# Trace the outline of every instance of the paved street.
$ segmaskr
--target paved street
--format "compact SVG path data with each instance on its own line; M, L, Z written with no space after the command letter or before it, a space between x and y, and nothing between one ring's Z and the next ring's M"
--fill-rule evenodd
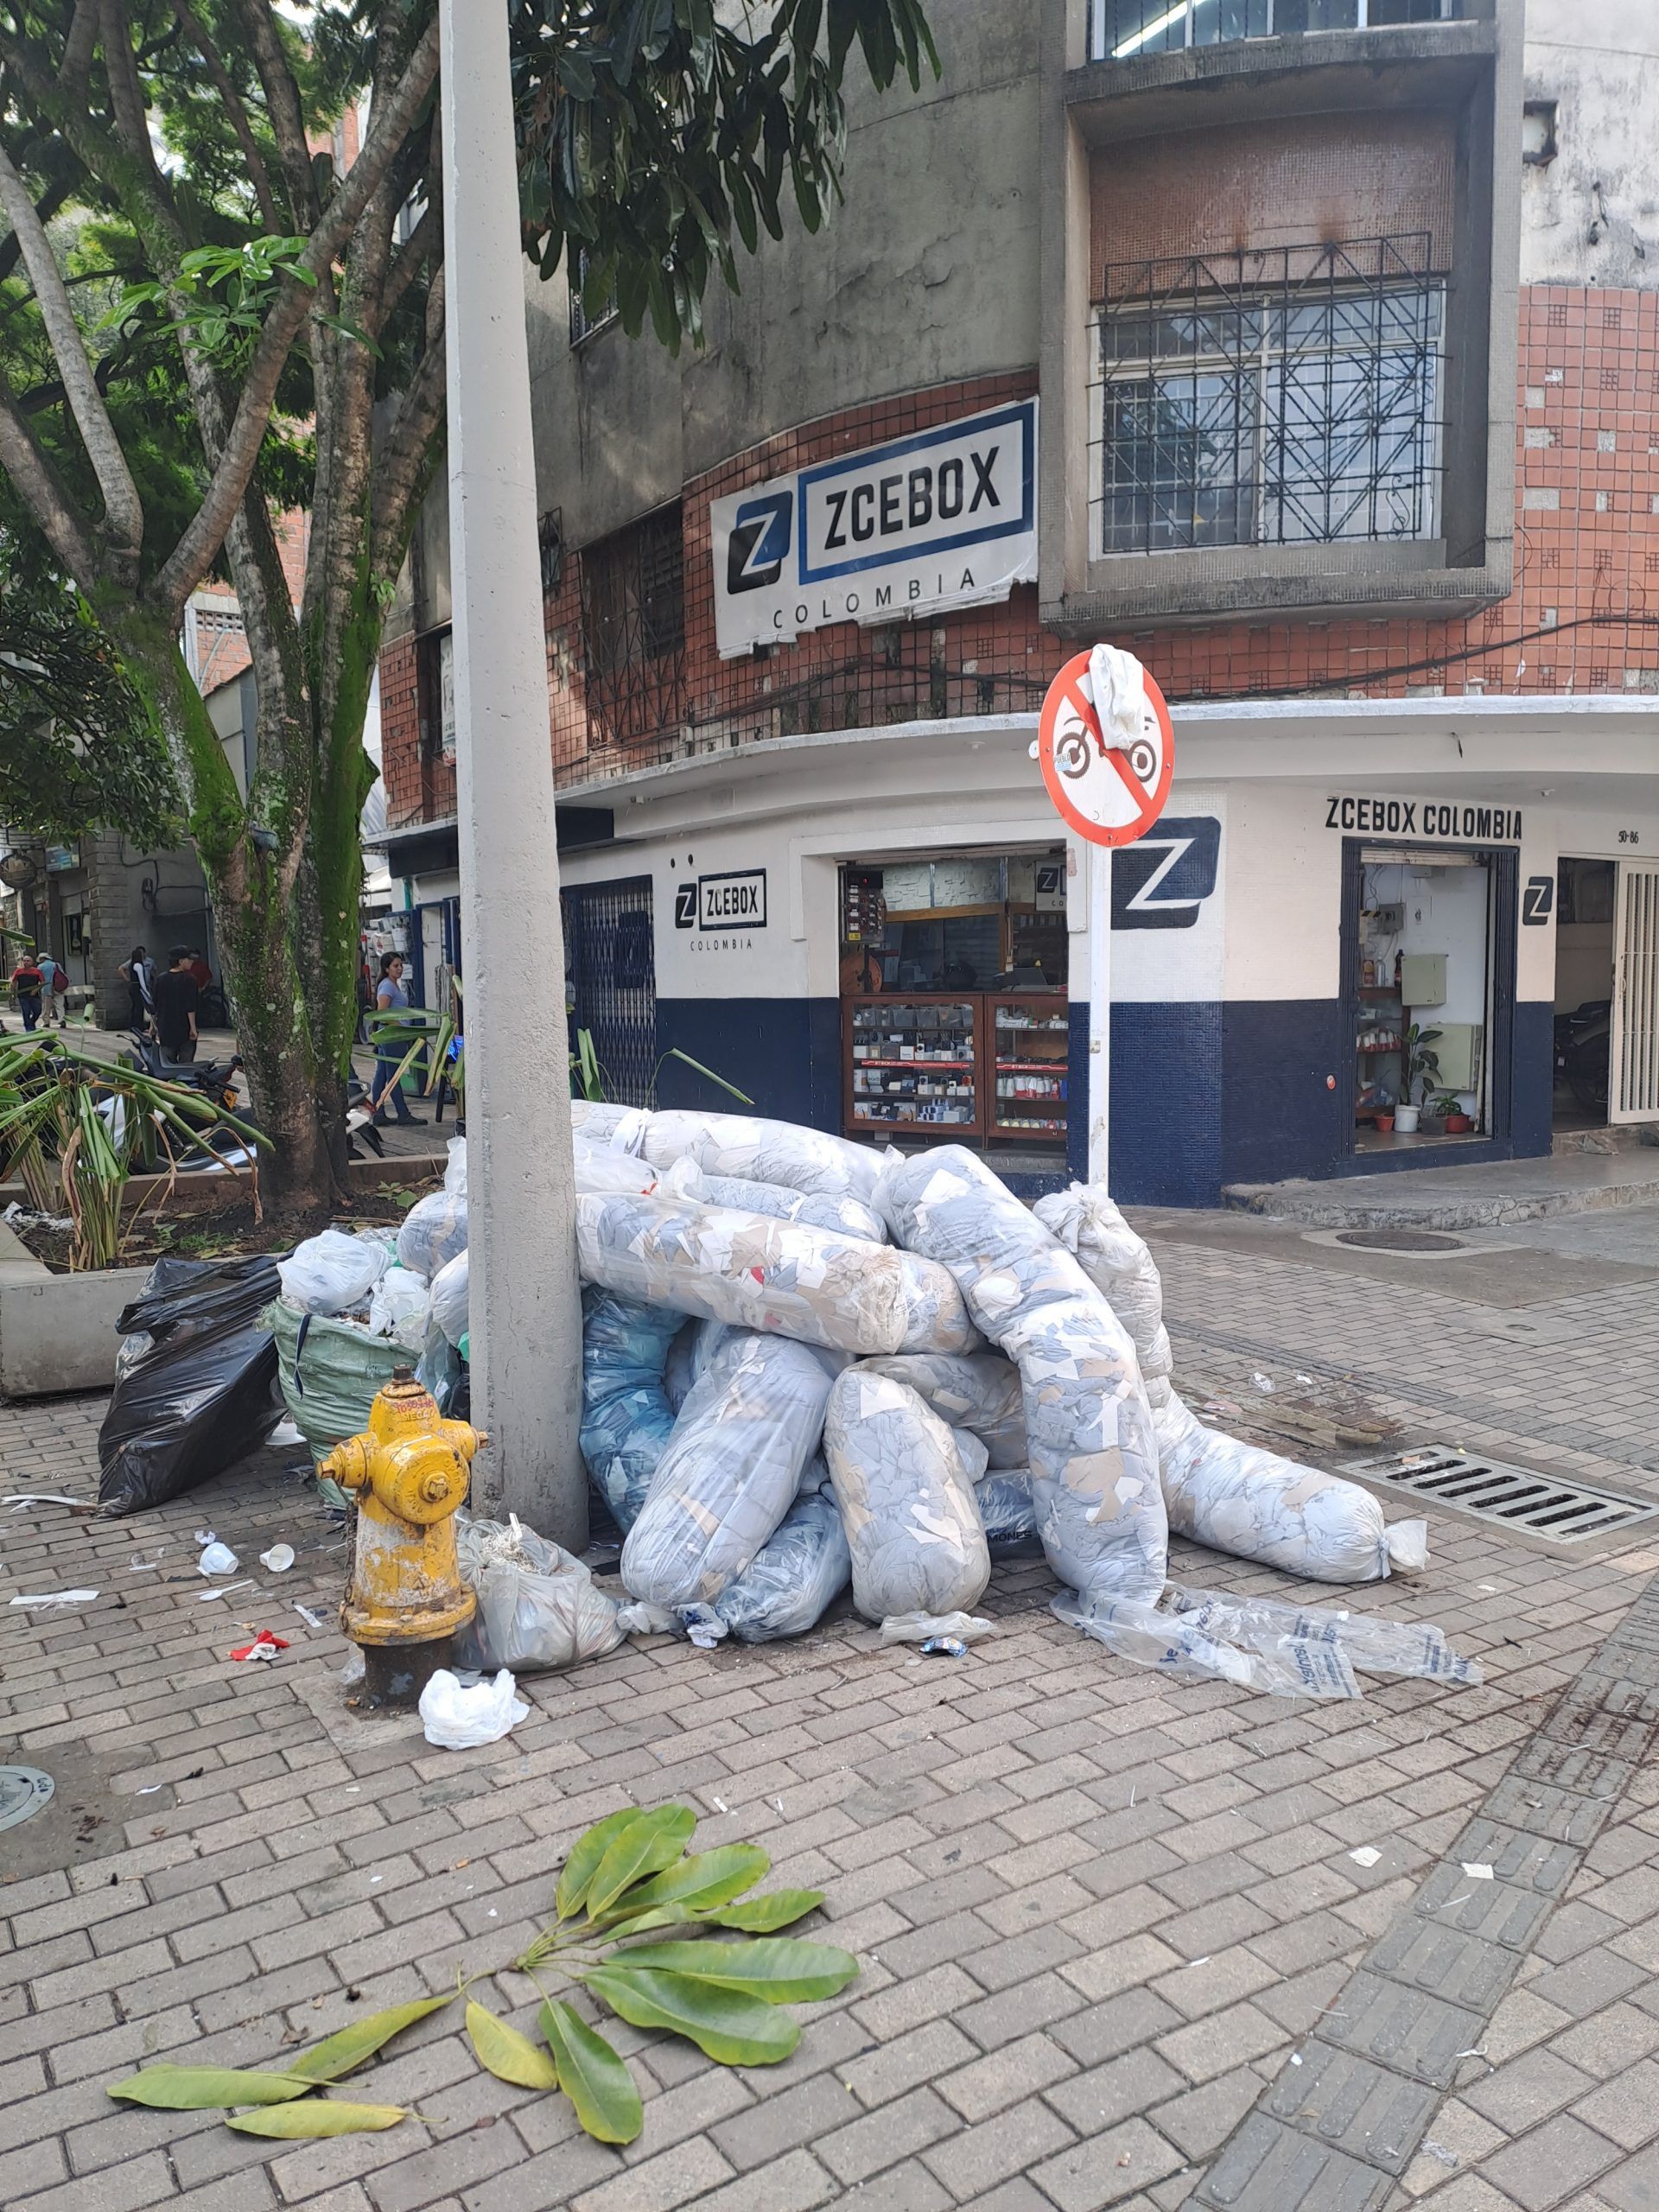
M706 1653L663 1640L522 1688L532 1713L503 1745L457 1755L341 1708L339 1635L306 1627L294 1601L332 1610L344 1561L336 1527L275 1455L156 1514L102 1523L49 1505L0 1512L5 1592L97 1586L84 1612L7 1611L5 1698L18 1755L57 1774L54 1808L4 1838L0 2197L12 2212L268 2212L795 2211L834 2203L868 2212L1098 2212L1098 2208L1433 2206L1435 2212L1641 2211L1659 2202L1659 1773L1644 1762L1659 1712L1659 1524L1582 1553L1437 1512L1428 1573L1340 1599L1370 1611L1437 1621L1487 1672L1479 1690L1370 1681L1363 1702L1310 1707L1138 1674L1053 1621L1041 1561L1000 1566L987 1604L1000 1632L957 1662L887 1650L845 1609L801 1643ZM674 1797L699 1809L699 1844L758 1839L784 1879L827 1890L822 1933L859 1954L863 1971L781 2068L726 2072L680 2044L623 2030L647 2114L640 2140L622 2153L581 2136L562 2103L482 2076L448 2012L434 2016L358 2081L423 2115L386 2133L291 2146L233 2137L208 2115L162 2115L110 2103L103 2085L151 2056L257 2064L361 2012L501 1965L549 1914L559 1859L582 1826L620 1805ZM1622 1212L1468 1235L1465 1250L1432 1257L1358 1252L1259 1219L1148 1215L1185 1384L1239 1407L1260 1433L1390 1427L1659 1497L1645 1419L1659 1326L1659 1216ZM8 1490L94 1494L96 1399L0 1413ZM259 1587L204 1602L192 1532L212 1523ZM1306 1587L1177 1544L1177 1577L1237 1592ZM293 1640L270 1669L234 1666L228 1648L263 1625ZM490 1999L531 2028L528 1985L508 1978ZM285 1578L252 1563L279 1536L301 1554Z

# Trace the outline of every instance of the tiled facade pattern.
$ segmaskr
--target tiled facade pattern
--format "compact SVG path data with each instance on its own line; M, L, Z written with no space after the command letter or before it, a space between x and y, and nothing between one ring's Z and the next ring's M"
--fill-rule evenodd
M1516 402L1516 588L1503 603L1470 618L1247 621L1146 632L1128 638L1173 700L1322 693L1338 696L1659 690L1659 292L1549 286L1522 294ZM721 663L715 652L709 501L782 473L1026 396L1037 387L1034 372L944 386L848 411L778 435L684 486L684 641L632 696L608 696L584 671L581 550L569 554L546 610L550 728L561 785L753 738L936 717L1034 710L1053 671L1075 645L1039 625L1035 588L1017 588L1007 602L918 624L867 630L837 625L763 656ZM414 642L403 639L383 656L383 728L391 819L395 824L454 812L454 775L423 736Z

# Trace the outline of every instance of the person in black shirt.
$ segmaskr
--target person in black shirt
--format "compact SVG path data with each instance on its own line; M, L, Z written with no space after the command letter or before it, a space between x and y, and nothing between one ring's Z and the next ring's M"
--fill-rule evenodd
M194 1060L196 1052L199 989L189 967L191 954L188 947L175 947L170 950L168 971L156 979L153 988L154 1017L163 1062L185 1063Z

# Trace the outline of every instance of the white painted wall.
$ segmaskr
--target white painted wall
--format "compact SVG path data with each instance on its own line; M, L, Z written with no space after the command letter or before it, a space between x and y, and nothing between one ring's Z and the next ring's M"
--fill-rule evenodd
M1659 173L1652 151L1659 138L1659 6L1643 0L1528 0L1524 63L1526 99L1555 100L1559 154L1548 166L1522 168L1522 283L1609 284L1644 289L1659 287Z

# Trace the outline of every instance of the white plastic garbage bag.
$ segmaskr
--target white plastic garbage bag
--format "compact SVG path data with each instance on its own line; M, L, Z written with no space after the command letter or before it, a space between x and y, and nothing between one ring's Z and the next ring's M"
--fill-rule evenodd
M590 1477L624 1535L633 1527L673 1428L675 1415L664 1390L664 1370L669 1345L684 1328L680 1314L590 1287L583 1294L582 1414L579 1444Z
M815 1484L801 1495L743 1573L728 1586L711 1610L726 1631L742 1641L756 1643L804 1634L815 1624L848 1583L851 1571L850 1558L840 1514L833 1497L821 1494ZM823 1475L823 1461L815 1458L802 1482Z
M834 1230L880 1244L888 1241L886 1225L873 1206L851 1195L808 1192L737 1177L706 1174L690 1157L683 1157L663 1172L658 1186L665 1192L696 1198L705 1204L737 1209Z
M937 1614L969 1610L989 1582L989 1554L957 1437L910 1387L861 1366L843 1372L830 1394L824 1427L825 1459L850 1549L854 1604L872 1622L909 1612Z
M465 1193L442 1190L416 1202L404 1219L397 1236L397 1255L403 1265L429 1281L449 1260L467 1246L467 1204Z
M582 1133L574 1139L575 1182L577 1192L647 1193L658 1185L657 1171L637 1157L586 1140Z
M376 1283L369 1306L368 1326L372 1333L390 1338L418 1355L424 1347L431 1305L431 1294L423 1278L400 1265L391 1265Z
M891 1153L884 1162L878 1204L902 1242L949 1266L977 1324L1020 1370L1038 1533L1057 1575L1085 1597L1156 1599L1166 1576L1167 1528L1150 1416L1131 1340L1079 1265L978 1158L956 1145L903 1159Z
M597 1587L585 1564L512 1516L505 1524L460 1516L455 1532L461 1581L477 1595L475 1620L457 1638L458 1654L484 1671L506 1667L519 1672L563 1669L614 1649L634 1625L630 1611Z
M620 1148L635 1152L661 1171L683 1157L690 1157L705 1173L781 1185L799 1192L873 1198L879 1167L878 1154L841 1137L802 1125L749 1116L672 1110L652 1113L640 1110L610 1127L609 1140Z
M448 1140L447 1148L447 1160L443 1180L443 1188L453 1194L466 1196L467 1188L467 1141L465 1136L458 1135Z
M500 1739L528 1715L529 1707L517 1698L513 1675L503 1667L492 1681L463 1687L453 1672L442 1669L434 1674L422 1693L418 1706L426 1740L438 1747L461 1749L486 1745Z
M391 1262L386 1245L374 1238L329 1230L301 1243L289 1257L276 1262L283 1293L303 1311L330 1317L361 1306Z
M969 1431L987 1446L988 1466L994 1470L1024 1469L1028 1460L1021 1383L1018 1369L1001 1352L988 1351L968 1354L900 1354L865 1362L868 1368L908 1384L950 1427Z
M797 1497L802 1471L818 1446L830 1383L830 1370L811 1349L783 1338L746 1332L733 1334L687 1396L622 1553L620 1570L625 1586L634 1598L668 1608L717 1602L777 1529Z
M945 1271L918 1255L811 1226L659 1194L641 1197L579 1195L576 1204L579 1264L583 1279L634 1300L850 1352L970 1349L977 1338L960 1295Z
M432 1320L449 1344L457 1347L468 1329L469 1255L465 1249L447 1262L431 1280L429 1309Z

